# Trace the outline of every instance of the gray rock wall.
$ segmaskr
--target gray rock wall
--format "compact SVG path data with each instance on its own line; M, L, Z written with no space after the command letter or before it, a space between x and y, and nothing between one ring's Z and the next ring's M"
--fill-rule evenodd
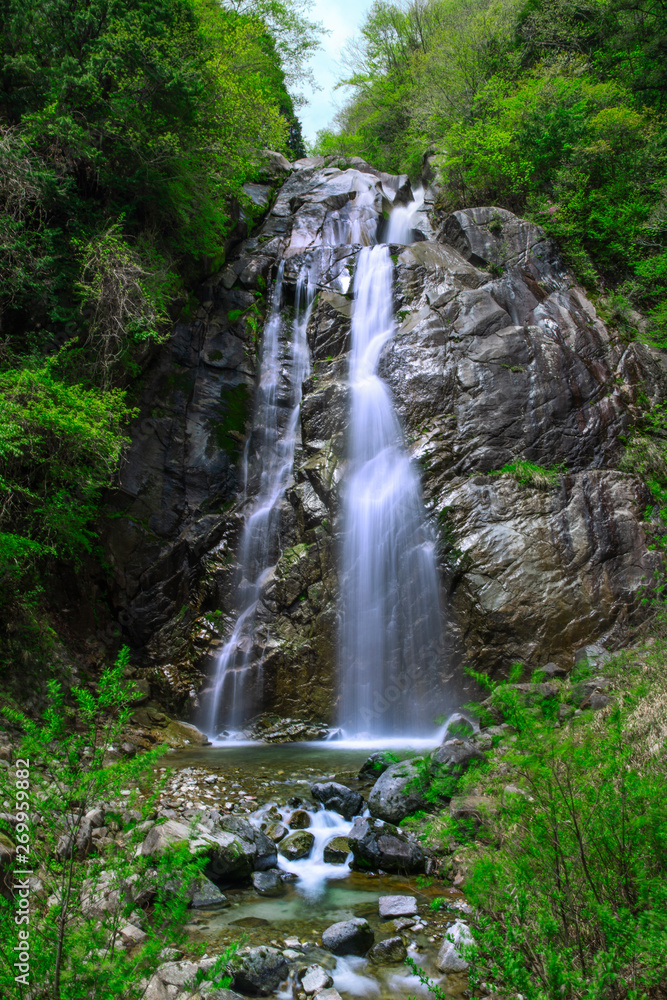
M424 498L439 539L439 556L448 607L451 662L443 665L443 678L464 661L482 669L503 670L518 659L534 668L552 660L569 667L573 649L590 639L614 636L639 609L639 593L657 568L642 518L651 498L643 483L617 470L624 435L637 413L637 394L644 386L654 393L660 375L650 354L637 344L623 345L602 323L593 306L539 229L497 208L475 208L449 216L434 239L392 249L396 263L397 332L381 359L380 373L390 385L414 458L421 465ZM282 187L258 234L240 245L236 258L204 288L192 322L179 324L147 377L138 421L106 543L114 571L114 597L129 638L153 667L152 681L161 698L182 706L191 701L233 621L235 548L240 523L239 460L251 413L257 351L250 318L279 257L286 256L286 287L292 287L303 255L317 255L323 280L308 330L314 369L304 386L302 433L293 482L282 503L281 556L259 612L254 656L263 661L262 692L267 711L333 720L336 700L337 521L348 406L346 381L355 248L324 245L332 223L352 217L359 188L373 184L375 212L385 212L393 197L410 198L404 178L387 178L356 160L353 169L339 170L316 160L299 162ZM523 485L498 470L519 459L561 470L546 486Z

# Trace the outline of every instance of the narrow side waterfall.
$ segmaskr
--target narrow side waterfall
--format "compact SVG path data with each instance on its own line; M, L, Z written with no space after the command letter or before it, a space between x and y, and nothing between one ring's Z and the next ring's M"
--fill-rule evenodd
M244 481L247 487L255 478L259 480L254 503L246 515L239 557L238 616L233 630L220 654L208 699L205 729L214 736L221 727L236 728L249 718L258 707L261 696L261 657L254 648L254 630L256 613L263 589L279 556L280 501L291 477L298 434L302 384L311 367L306 332L315 290L314 276L305 265L298 274L295 298L295 309L289 363L289 399L281 397L281 371L285 364L281 342L284 265L282 260L275 282L269 316L265 325L252 434L244 455Z
M437 674L442 638L441 613L433 539L425 520L418 477L405 448L401 427L387 387L376 374L381 351L394 332L392 281L393 269L387 246L379 245L361 250L356 268L350 371L352 398L349 438L350 467L343 495L340 662L342 691L339 721L349 735L424 735L424 729L435 730Z

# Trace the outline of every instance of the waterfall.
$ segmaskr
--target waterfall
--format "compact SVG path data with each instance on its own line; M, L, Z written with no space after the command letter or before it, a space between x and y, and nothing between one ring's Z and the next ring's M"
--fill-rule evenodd
M204 727L213 736L222 727L237 728L258 709L261 696L261 657L254 656L254 629L257 609L264 586L270 577L279 556L280 502L291 477L298 434L302 384L310 370L310 359L306 333L315 290L314 272L305 265L299 270L295 295L295 315L292 332L287 415L281 392L281 372L284 362L281 343L284 264L282 260L275 282L269 315L265 325L252 433L244 454L243 480L247 487L251 478L251 441L256 451L256 464L259 469L259 484L256 498L246 516L239 555L238 616L234 627L219 656L213 680Z
M350 375L352 398L349 438L349 469L343 494L341 598L340 670L342 683L340 721L347 733L379 735L415 734L432 725L438 708L434 703L442 631L434 541L425 521L418 476L406 451L400 425L388 389L376 373L381 351L394 332L392 279L393 269L387 246L379 245L361 250L355 272Z
M407 205L397 205L393 207L390 215L385 240L386 244L401 244L405 245L411 243L413 239L412 235L418 212L424 205L424 193L423 188L416 188L413 193L414 197L412 202Z

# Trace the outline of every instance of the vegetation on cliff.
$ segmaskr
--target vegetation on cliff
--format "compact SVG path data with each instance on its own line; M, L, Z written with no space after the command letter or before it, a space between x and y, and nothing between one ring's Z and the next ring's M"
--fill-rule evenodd
M639 5L622 0L511 0L408 0L396 3L376 0L368 13L359 38L347 52L349 98L337 118L334 129L319 133L317 152L361 155L382 169L420 174L425 150L440 185L439 206L444 212L479 205L498 205L533 219L557 240L579 277L589 286L610 293L608 307L614 321L628 336L636 332L638 308L648 316L648 334L661 345L667 342L667 145L664 114L667 107L667 80L664 55L667 9L661 1Z
M251 222L254 209L242 186L261 176L263 147L295 155L302 152L300 129L287 86L303 76L306 57L316 45L317 26L306 18L304 1L220 3L209 0L94 0L74 8L64 0L1 0L0 115L0 621L27 637L17 623L32 617L27 593L37 594L46 559L75 559L92 549L102 488L111 481L124 443L124 428L132 410L127 388L139 377L152 342L159 341L188 298L188 288L221 264L239 213Z

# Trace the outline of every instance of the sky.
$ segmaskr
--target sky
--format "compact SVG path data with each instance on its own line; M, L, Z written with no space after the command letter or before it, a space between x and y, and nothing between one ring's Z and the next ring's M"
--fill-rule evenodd
M310 141L314 140L319 129L329 125L338 105L343 103L345 90L333 91L334 84L341 74L340 53L348 37L355 35L373 0L316 0L307 15L311 20L321 22L332 32L323 38L322 47L312 59L311 64L316 81L323 89L314 92L304 89L310 103L299 109L298 113L301 120L304 137Z

